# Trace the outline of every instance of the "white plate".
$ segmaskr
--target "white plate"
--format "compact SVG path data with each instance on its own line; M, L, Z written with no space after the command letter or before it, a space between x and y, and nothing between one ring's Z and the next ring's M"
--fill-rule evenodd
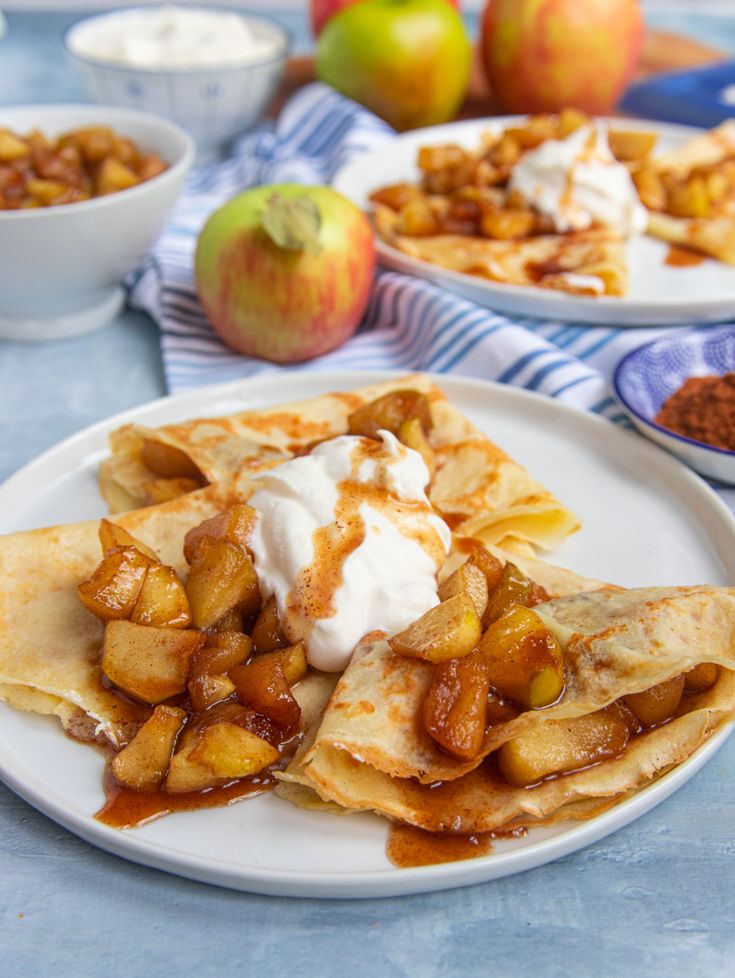
M498 842L492 856L461 862L399 871L385 856L386 822L374 815L337 816L303 812L270 794L224 808L171 815L135 830L121 831L105 827L91 817L102 804L102 760L96 751L64 737L56 721L16 711L0 703L0 772L8 785L37 808L91 843L125 858L197 880L260 893L298 896L365 897L421 892L493 879L540 865L601 838L652 808L692 776L723 743L728 731L719 732L691 758L649 788L592 821L530 831L527 838ZM583 520L584 529L565 543L553 557L583 574L627 585L705 583L722 584L735 581L735 523L728 509L702 481L661 449L597 417L517 389L443 376L438 380L456 405L572 507ZM104 515L95 480L97 462L106 452L106 432L130 420L154 425L282 401L284 380L267 376L164 398L87 429L44 454L0 487L0 532ZM289 379L289 397L300 398L361 385L386 375L356 374L293 374Z
M379 258L384 266L423 278L476 303L501 312L545 319L620 326L689 324L720 321L732 318L735 301L735 268L710 259L691 267L672 267L663 263L669 246L646 236L634 239L627 247L631 289L624 298L574 296L546 289L505 285L462 273L454 272L408 256L381 241L376 242ZM415 163L418 147L452 142L467 148L477 148L482 132L522 121L524 117L514 116L456 122L399 135L349 163L338 172L333 181L335 188L352 199L363 209L370 210L369 194L378 188L403 181L415 182L420 175ZM659 134L658 150L669 150L701 131L696 129L647 121L612 119L610 124L622 128L655 131Z

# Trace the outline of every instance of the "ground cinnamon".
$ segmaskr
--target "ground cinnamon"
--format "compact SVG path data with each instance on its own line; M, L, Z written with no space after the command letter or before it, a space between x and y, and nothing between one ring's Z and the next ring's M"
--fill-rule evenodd
M691 377L665 401L655 419L656 423L686 437L717 447L735 451L735 371L721 376Z

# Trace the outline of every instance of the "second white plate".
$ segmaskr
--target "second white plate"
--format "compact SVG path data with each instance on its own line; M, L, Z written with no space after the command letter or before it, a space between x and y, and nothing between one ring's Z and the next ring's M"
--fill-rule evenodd
M270 793L226 808L173 814L131 831L108 829L92 817L102 804L103 758L94 750L65 738L56 720L19 712L0 703L0 774L10 787L51 818L93 844L132 861L202 881L260 893L295 896L366 897L422 892L489 880L535 867L594 842L650 810L688 780L724 742L729 730L723 729L682 765L640 793L592 821L531 830L526 838L497 841L493 855L473 860L412 869L395 869L385 855L387 822L369 814L342 817L301 811ZM735 581L735 522L727 508L699 478L658 448L600 418L516 389L458 378L436 378L460 409L578 513L584 526L552 556L581 574L626 585L705 583L723 584ZM130 420L155 425L277 403L283 399L283 380L269 376L200 390L147 404L86 430L46 453L0 487L0 533L104 515L96 484L96 469L109 431ZM386 375L303 373L289 378L289 397L301 398L370 383Z
M692 267L675 267L664 264L669 245L644 236L632 240L627 248L631 290L624 298L574 296L546 289L511 286L448 270L408 256L381 241L377 242L379 258L384 266L425 279L478 304L501 312L544 319L619 326L656 325L676 325L723 321L732 318L735 305L735 268L710 259ZM415 162L420 146L454 143L467 148L476 148L483 131L523 120L518 116L456 122L402 134L350 162L338 172L333 181L335 188L369 211L369 194L380 187L404 181L415 182L420 175ZM656 152L675 148L699 131L688 127L616 119L609 122L622 128L656 131L659 136Z

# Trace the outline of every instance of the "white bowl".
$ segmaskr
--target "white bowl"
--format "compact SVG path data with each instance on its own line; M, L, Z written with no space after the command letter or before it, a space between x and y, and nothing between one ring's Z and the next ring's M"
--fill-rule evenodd
M272 40L274 53L248 63L198 68L148 68L130 67L82 53L86 34L106 19L118 18L137 11L133 8L129 11L118 11L86 18L69 27L64 39L67 53L82 75L90 97L96 101L154 112L174 121L192 135L196 143L200 160L217 155L232 138L253 126L261 117L281 81L290 48L289 33L276 22L255 14L240 13L257 38ZM232 8L224 8L228 14L239 13Z
M170 166L165 172L133 188L83 202L33 209L0 211L0 337L25 340L57 339L90 331L110 322L125 301L121 281L142 259L161 232L193 160L194 146L185 132L170 123L145 113L107 106L57 105L0 108L0 125L21 133L37 128L49 136L88 125L105 125L134 140L142 149L159 154Z
M655 419L663 403L690 377L721 375L735 370L735 326L728 325L719 327L696 328L688 331L677 331L639 347L626 355L616 367L613 378L613 389L617 399L641 433L676 455L689 466L708 478L730 485L735 485L735 452L709 445L677 433L657 424Z

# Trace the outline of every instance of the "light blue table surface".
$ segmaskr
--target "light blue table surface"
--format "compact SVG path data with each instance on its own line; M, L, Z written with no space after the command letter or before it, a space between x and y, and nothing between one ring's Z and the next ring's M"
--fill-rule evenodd
M662 806L607 839L546 867L497 882L411 898L346 902L266 898L221 890L135 866L96 850L56 825L0 786L0 974L6 978L63 978L233 974L271 978L294 973L323 978L474 976L549 978L688 975L717 978L735 974L735 738L700 773ZM96 335L59 343L28 345L0 341L0 480L55 442L95 421L165 393L156 328L146 317L127 312ZM8 14L10 33L0 45L0 104L83 99L83 92L64 60L58 39L71 14ZM735 51L735 20L702 17L690 22L691 34ZM303 13L282 16L295 35L297 52L308 47ZM656 21L667 28L681 29L684 21L674 15Z

